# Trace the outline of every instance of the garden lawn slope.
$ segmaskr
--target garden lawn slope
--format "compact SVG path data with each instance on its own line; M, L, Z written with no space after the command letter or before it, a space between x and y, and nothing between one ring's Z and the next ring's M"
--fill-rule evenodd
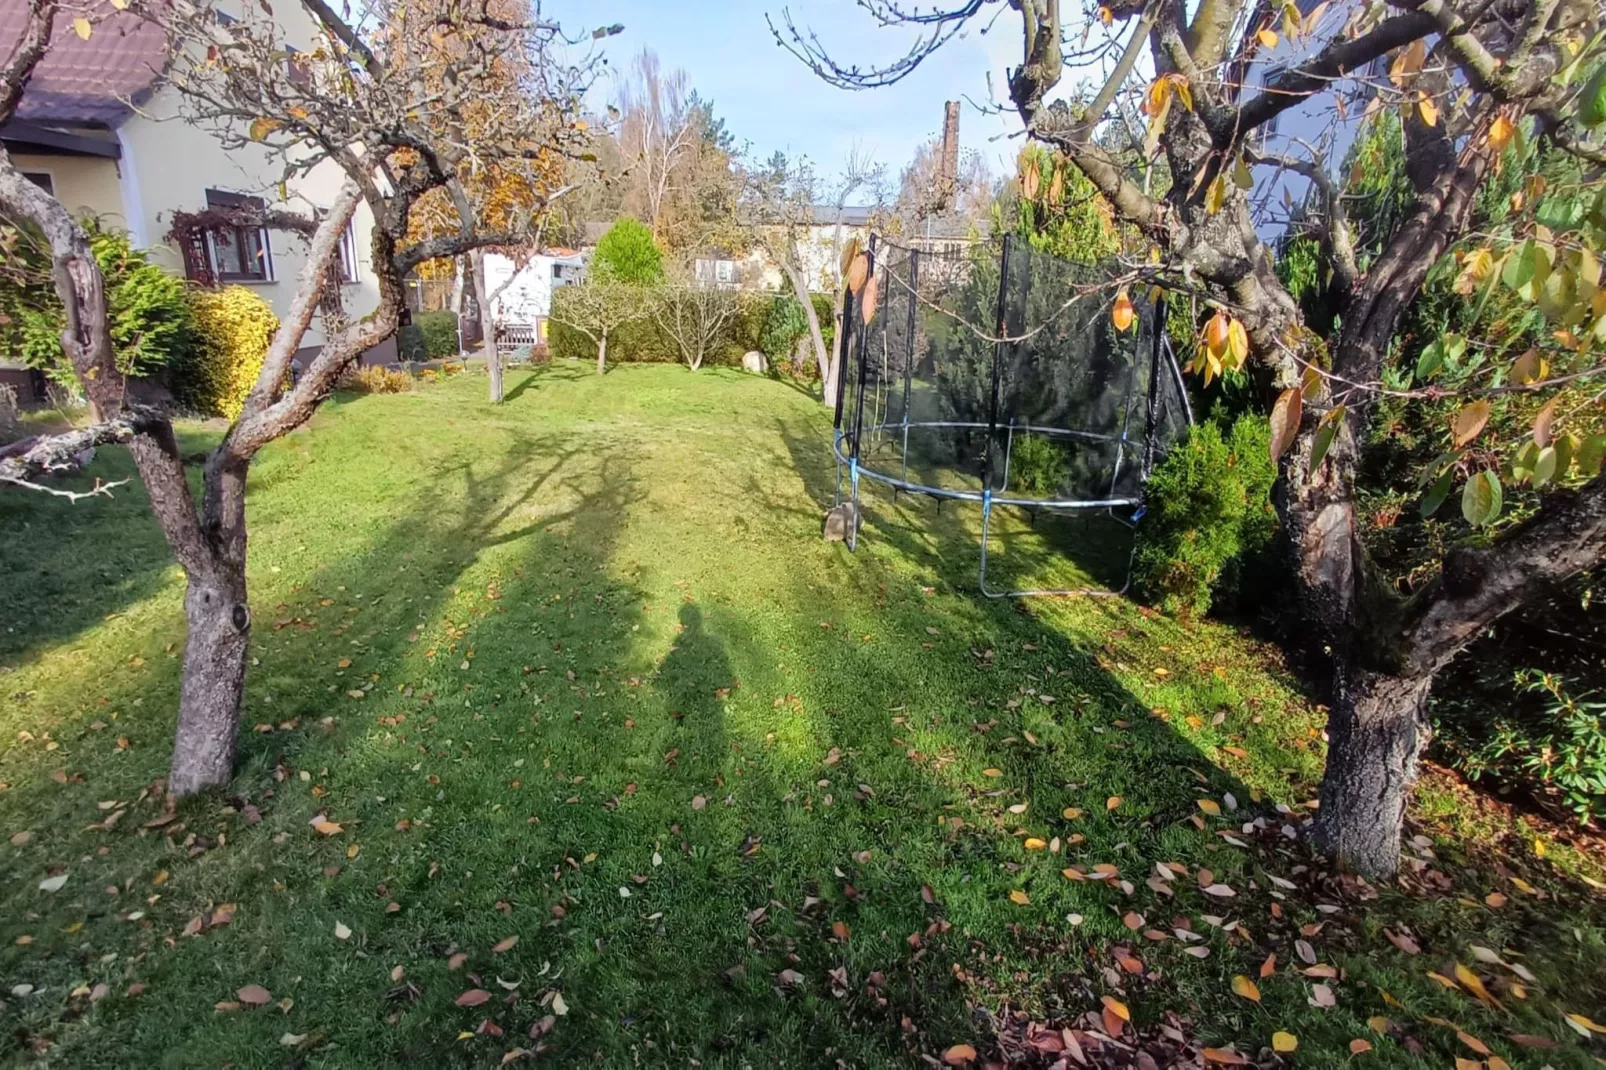
M1321 765L1320 718L1264 648L1217 624L1180 625L1116 598L994 603L974 595L974 516L953 505L875 498L857 556L818 537L831 492L827 412L787 384L728 372L628 366L603 377L565 365L512 377L507 405L487 406L482 383L460 376L407 395L341 399L261 456L250 479L253 644L239 772L230 796L189 800L170 814L161 796L176 702L182 585L135 485L77 505L7 491L0 505L0 1061L80 1067L489 1066L528 1056L548 1065L899 1066L962 1044L1047 1065L1071 1024L1091 1059L1129 1059L1092 1030L1147 1046L1159 1065L1214 1056L1337 1068L1368 1044L1378 1065L1445 1067L1486 1047L1512 1065L1592 1066L1604 1039L1565 1013L1606 1020L1606 961L1590 860L1443 787L1423 795L1409 887L1375 890L1322 878L1284 828L1305 820ZM995 530L998 578L1056 584L1119 580L1127 547L1105 526L1008 519ZM90 476L128 476L127 457L107 449ZM1294 1057L1272 1053L1277 1032L1298 1038Z

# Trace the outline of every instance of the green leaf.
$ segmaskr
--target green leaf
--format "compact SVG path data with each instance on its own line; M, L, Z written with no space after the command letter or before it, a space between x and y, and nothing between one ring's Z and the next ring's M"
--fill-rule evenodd
M1428 517L1434 515L1448 497L1453 484L1454 469L1446 468L1434 482L1421 502L1420 510L1423 517Z
M1324 415L1314 436L1310 464L1312 470L1316 469L1321 463L1329 449L1344 418L1345 406L1338 405Z
M1595 74L1585 88L1581 96L1578 114L1579 122L1588 127L1594 127L1606 123L1606 65L1603 65Z
M1445 351L1442 340L1437 339L1424 348L1418 359L1415 370L1416 379L1425 381L1441 368L1444 362Z
M1543 284L1549 265L1543 254L1531 239L1524 242L1507 256L1503 265L1501 278L1505 285L1529 301L1534 300L1539 286Z
M1599 474L1606 459L1606 433L1598 433L1585 437L1576 453L1576 464L1581 475L1587 478L1592 478Z
M1525 482L1533 477L1537 465L1540 447L1531 440L1527 440L1518 450L1511 463L1510 477L1516 482Z
M1467 522L1475 527L1484 527L1493 522L1500 514L1503 504L1502 487L1498 476L1494 471L1485 469L1473 475L1468 481L1464 489L1462 499L1462 513Z
M1547 446L1540 450L1536 459L1532 478L1533 484L1536 489L1548 482L1556 475L1558 468L1558 459L1557 452L1553 446Z

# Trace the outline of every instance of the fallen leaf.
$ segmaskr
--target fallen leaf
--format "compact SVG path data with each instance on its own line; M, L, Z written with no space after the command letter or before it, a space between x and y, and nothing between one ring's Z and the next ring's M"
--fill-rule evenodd
M1119 1000L1109 996L1102 996L1101 1001L1103 1006L1124 1021L1131 1021L1130 1010L1126 1004Z
M1271 953L1262 964L1259 970L1259 977L1263 979L1271 976L1275 973L1276 967L1276 955Z
M1012 889L1009 893L1010 900L1018 905L1026 905L1030 903L1029 895L1025 891L1018 889Z
M1455 966L1454 974L1456 978L1475 998L1489 1006L1500 1007L1498 1001L1488 992L1480 978L1469 968L1458 962Z
M334 933L336 938L343 941L349 939L352 934L352 930L342 922L336 921L334 928Z
M554 1014L558 1016L562 1016L566 1015L569 1008L561 992L555 992L550 1006Z
M1197 801L1198 808L1205 813L1215 817L1221 815L1221 805L1214 800L1210 799L1201 799Z
M1567 1013L1564 1018L1574 1030L1587 1038L1590 1033L1606 1034L1606 1028L1582 1014L1574 1013Z
M1261 997L1259 990L1254 982L1244 975L1237 975L1232 978L1231 987L1233 992L1241 997L1252 1001L1259 1002Z
M1354 1038L1349 1043L1349 1049L1352 1054L1363 1054L1373 1050L1373 1045L1367 1040L1363 1038Z
M69 875L66 872L61 874L47 878L41 881L38 886L40 890L50 893L58 892L66 883Z
M974 1061L978 1056L976 1049L970 1045L961 1043L953 1045L944 1051L942 1058L943 1063L950 1066L959 1066L966 1065Z
M1224 1049L1207 1047L1201 1050L1201 1054L1206 1061L1223 1065L1247 1065L1249 1061L1245 1056L1231 1049Z
M505 938L494 945L492 949L494 953L501 953L512 949L519 942L519 935L512 935Z
M1296 1050L1299 1042L1296 1036L1288 1032L1278 1031L1273 1034L1272 1039L1273 1050L1280 1053L1289 1053Z
M1106 802L1106 807L1107 811L1112 811L1120 807L1123 801L1121 796L1116 795L1108 798Z
M236 997L241 1003L251 1006L260 1006L268 1004L272 1001L271 993L261 985L251 984L240 988L235 992Z
M473 988L462 993L455 1000L456 1005L462 1007L470 1007L482 1005L492 999L492 994L485 989Z

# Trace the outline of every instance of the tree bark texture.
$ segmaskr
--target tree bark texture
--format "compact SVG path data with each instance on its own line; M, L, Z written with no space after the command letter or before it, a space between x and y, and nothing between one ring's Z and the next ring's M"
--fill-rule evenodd
M606 368L606 357L608 338L608 334L605 329L599 336L597 346L597 374L601 375L605 374Z
M185 600L187 630L179 713L168 791L181 797L228 784L232 776L241 701L248 658L251 616L248 607L244 560L214 559L203 572L189 574Z
M823 386L822 402L827 405L834 405L836 372L840 361L825 345L821 326L802 272L789 259L783 263L783 269L793 287L794 295L803 306L809 329L809 336L812 343Z
M476 303L479 309L479 317L482 336L482 349L486 357L490 383L489 398L492 403L500 403L504 397L503 374L496 337L496 325L486 289L483 251L475 250L470 255L471 273Z
M1417 774L1419 756L1431 737L1427 708L1432 676L1395 676L1360 670L1341 672L1336 682L1328 724L1329 747L1313 843L1342 867L1367 874L1391 875L1397 870L1404 810Z

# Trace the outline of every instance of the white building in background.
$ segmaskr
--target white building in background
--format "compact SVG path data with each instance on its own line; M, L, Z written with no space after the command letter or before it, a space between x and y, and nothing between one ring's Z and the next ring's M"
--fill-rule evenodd
M345 175L333 161L324 161L307 174L290 179L284 199L277 192L284 161L266 147L253 144L227 151L204 129L183 120L181 94L164 80L171 56L163 30L106 0L92 0L84 6L58 12L50 49L29 81L15 117L0 129L0 138L20 172L55 195L72 213L97 215L106 225L126 231L134 247L150 250L153 261L177 274L195 274L195 265L167 237L175 213L249 204L307 214L332 203ZM228 233L207 234L204 252L210 274L220 283L244 285L256 291L282 318L288 311L305 258L305 242L296 234L269 228L230 228ZM360 318L378 306L378 287L369 262L372 215L362 202L339 250L346 314ZM287 53L311 50L316 31L299 3L280 4L274 17L283 32ZM0 56L11 54L25 26L28 0L0 0ZM0 353L0 381L17 385L25 400L31 399L38 380ZM222 21L247 17L242 0L219 0L213 6ZM88 41L80 38L69 23L78 14L90 15L94 28ZM306 336L305 357L324 342L316 320ZM249 17L263 18L254 5Z
M554 291L564 286L576 284L583 279L588 253L566 248L552 248L521 261L499 253L487 253L484 258L486 291L493 308L494 319L506 340L518 344L546 344Z

